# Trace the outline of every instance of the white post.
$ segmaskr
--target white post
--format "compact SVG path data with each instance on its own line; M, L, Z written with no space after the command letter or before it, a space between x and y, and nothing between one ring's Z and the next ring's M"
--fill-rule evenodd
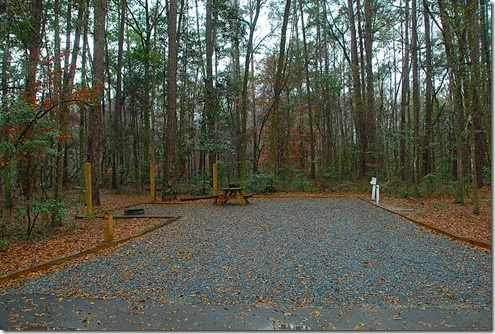
M379 202L379 185L376 185L376 203L378 206Z
M372 200L375 199L375 195L376 189L377 180L376 177L372 177L371 181L370 182L371 186L372 184L372 191L371 198Z

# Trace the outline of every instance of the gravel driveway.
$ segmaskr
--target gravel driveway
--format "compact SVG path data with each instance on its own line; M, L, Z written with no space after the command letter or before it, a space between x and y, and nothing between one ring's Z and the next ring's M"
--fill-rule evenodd
M73 292L131 300L144 300L167 304L228 305L264 307L344 309L348 307L413 310L422 309L450 310L463 309L490 311L492 286L491 255L419 228L415 225L357 199L254 199L249 206L241 206L234 202L221 207L209 205L163 205L145 206L147 215L179 215L183 218L138 240L127 243L108 254L102 255L25 284L19 288L9 288L8 293L23 294L68 294Z

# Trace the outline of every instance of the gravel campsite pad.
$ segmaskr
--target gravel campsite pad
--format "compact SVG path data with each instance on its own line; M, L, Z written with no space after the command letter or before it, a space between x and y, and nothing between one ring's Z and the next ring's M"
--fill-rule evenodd
M234 202L221 207L210 205L154 205L144 206L147 215L182 216L180 220L103 255L97 256L35 280L29 281L20 287L6 289L7 294L27 294L89 296L110 299L152 302L161 305L230 306L239 307L329 310L357 308L400 310L471 310L490 314L492 283L490 254L430 232L357 199L255 199L250 205L241 206Z

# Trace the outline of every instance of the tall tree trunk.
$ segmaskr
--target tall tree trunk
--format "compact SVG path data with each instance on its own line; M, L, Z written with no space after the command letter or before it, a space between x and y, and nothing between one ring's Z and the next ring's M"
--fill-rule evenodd
M2 91L2 111L4 115L8 115L9 111L8 100L9 91L8 86L8 82L9 78L8 76L10 64L10 49L11 45L10 32L11 26L10 11L6 10L9 17L7 26L3 40L4 48L3 46L2 69L2 78L1 76L2 84L1 83ZM5 204L6 208L11 209L13 206L11 190L11 164L7 163L3 168L3 187L5 200ZM1 139L8 142L10 136L9 132L5 129L4 133L1 134L3 138Z
M166 140L165 155L163 195L165 197L166 193L165 192L168 188L168 184L173 178L173 170L174 152L175 142L174 144L176 120L177 87L176 83L177 75L177 6L177 0L170 0L169 4L168 21L169 52L168 55L168 71L167 94L167 135Z
M364 0L365 28L365 33L366 69L366 122L367 150L369 150L371 145L371 152L367 153L370 154L369 162L373 164L375 163L375 152L376 148L375 145L376 129L374 107L374 97L373 74L372 64L373 56L373 33L372 28L373 12L371 6L371 0ZM376 167L375 172L376 174Z
M480 64L479 57L480 53L479 48L480 39L478 17L478 1L472 1L467 4L466 11L466 18L470 20L468 28L469 34L469 45L471 56L471 74L469 94L469 100L470 112L472 120L470 128L471 132L472 150L472 169L473 204L474 203L473 213L480 214L478 187L483 182L478 179L482 170L482 153L481 146L482 144L481 131L482 115L481 106L478 91L478 87L480 83Z
M256 173L258 172L258 151L257 132L257 128L256 105L256 96L255 85L256 83L253 77L251 85L251 108L253 123L252 131L253 139L253 172ZM254 53L251 58L251 75L254 77Z
M279 54L278 58L274 91L274 100L271 109L271 121L270 144L270 169L272 173L278 173L279 153L279 131L280 133L279 124L279 117L280 96L282 89L282 77L285 58L285 53L286 35L290 10L290 6L291 0L286 0L283 21L281 31L281 38L279 48Z
M120 7L120 15L119 30L118 45L117 68L116 90L113 123L113 143L112 176L112 187L118 191L120 188L120 177L119 179L120 160L122 157L122 141L123 139L121 135L122 131L120 127L122 110L122 78L123 56L125 24L126 12L126 0L121 0Z
M412 97L412 106L414 118L414 124L413 129L414 133L413 152L413 181L416 194L418 190L419 176L419 120L420 112L419 89L419 80L418 57L417 23L417 9L416 0L412 0L411 5L412 26L411 29L412 33L411 38L412 73L413 78Z
M55 80L54 84L55 88L55 94L58 99L58 107L57 128L62 133L63 112L62 103L63 96L62 89L62 75L61 60L62 56L61 52L60 31L60 24L59 20L60 16L60 4L58 0L54 0L54 55L55 63L54 61L55 76ZM56 178L54 190L54 197L57 201L60 196L60 192L62 187L63 165L63 144L60 135L57 141L56 172L55 173Z
M310 138L310 178L314 180L315 178L315 141L313 127L313 115L311 99L310 81L309 72L309 67L308 50L306 38L306 29L304 23L304 15L302 3L302 0L299 1L301 17L302 30L304 50L304 59L305 65L306 83L307 107L309 124Z
M245 172L245 165L243 172L242 161L242 145L241 114L243 94L242 90L240 60L240 52L239 43L242 36L240 36L240 26L241 22L237 18L240 16L239 1L235 0L233 4L236 18L234 24L234 29L232 41L233 49L233 82L235 96L234 103L234 117L233 121L234 139L236 154L235 169L237 174L239 173L241 183L243 183L242 173Z
M89 112L88 154L92 169L91 182L92 180L92 199L94 205L100 205L99 183L101 168L100 164L101 154L102 103L104 90L104 69L105 47L105 25L107 6L107 0L94 0L94 37L93 75L92 81L93 93L93 97L92 106Z
M488 11L491 11L492 7L487 0L480 0L480 28L481 50L481 58L480 79L482 83L483 91L483 95L480 94L480 102L482 106L482 111L485 133L491 134L491 94L492 89L491 80L491 37L490 39L491 25L488 16ZM491 135L487 135L486 138L486 146L485 151L486 157L486 161L491 162Z
M88 158L88 154L86 146L86 122L87 124L86 115L86 106L82 105L79 110L80 114L79 123L79 163L80 171L79 178L80 188L84 190L85 184L85 178L83 165ZM85 11L83 18L83 38L81 75L81 85L84 90L88 87L87 82L87 61L88 45L87 41L89 14L90 10L89 9ZM80 200L84 202L84 196L83 192L80 192ZM83 0L86 6L89 7L89 0Z
M479 92L481 87L483 87L483 83L481 79L480 48L481 39L479 17L479 9L477 1L469 1L467 7L467 12L466 19L469 20L469 45L471 56L471 69L470 92L470 102L474 141L474 152L475 156L474 163L475 170L473 172L476 182L476 186L479 188L483 186L483 165L485 158L485 145L486 141L485 134L486 132L483 126L483 110ZM486 95L490 95L489 91L484 91Z
M240 182L242 186L244 186L246 177L247 161L247 116L248 94L249 68L253 54L253 42L254 34L255 30L261 7L261 0L257 0L254 18L250 23L250 29L248 42L244 68L244 73L242 89L241 121L241 142L240 177Z
M31 28L29 31L28 52L26 67L26 75L24 95L24 99L28 105L28 107L33 109L37 108L37 96L38 86L36 78L38 67L40 52L40 48L42 44L41 36L41 32L43 8L43 0L33 0L31 3L31 16L30 20ZM31 175L32 177L33 158L31 152L24 152L24 158L19 163L19 170L20 180L23 195L28 204L27 210L30 211L29 202L31 198L32 184Z
M431 142L432 124L432 110L433 106L432 93L433 88L432 84L433 80L432 78L433 74L431 41L431 35L428 0L423 0L423 14L425 29L425 52L426 74L425 107L425 124L423 148L423 175L425 175L432 172L430 146Z
M360 173L363 177L366 173L366 158L365 158L367 143L367 138L365 128L365 113L361 91L361 83L360 78L358 57L357 42L357 36L355 22L355 17L352 2L352 0L348 0L348 14L351 33L351 67L353 88L354 106L354 111L356 123L356 131L359 138L360 148L361 153L360 160Z
M447 61L449 65L449 70L450 88L452 95L454 114L456 150L456 157L457 161L456 165L457 171L457 177L456 196L455 203L459 204L464 203L464 175L463 166L464 146L465 144L462 135L464 125L463 112L462 89L460 81L459 65L457 59L454 47L454 38L452 22L448 14L446 5L444 0L438 0L441 21L443 27L442 32L446 54Z
M69 51L71 47L72 21L72 0L67 1L66 32L66 42L64 60L63 78L62 87L62 92L61 111L62 109L61 118L61 134L63 135L62 146L62 153L63 157L62 164L62 179L61 181L62 187L66 186L68 181L68 142L70 135L68 134L69 120L69 109L66 100L69 94L69 76L70 66Z
M409 98L408 100L409 86L409 0L405 0L405 7L404 36L404 41L402 65L402 78L401 95L400 118L400 173L402 180L406 180L406 130L405 126L406 122L406 114L408 114Z
M214 22L213 14L214 0L207 0L206 5L206 42L205 40L206 48L206 93L205 112L207 120L208 140L211 145L214 139L216 114L216 99L213 82L213 54L215 38L214 29ZM212 171L213 164L215 161L215 148L210 147L209 155L209 171Z

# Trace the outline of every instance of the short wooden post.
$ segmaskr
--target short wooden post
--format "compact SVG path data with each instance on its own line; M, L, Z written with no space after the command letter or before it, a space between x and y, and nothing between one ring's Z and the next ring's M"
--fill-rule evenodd
M150 199L151 203L155 203L156 199L155 190L155 178L154 163L150 163Z
M85 166L85 171L86 199L86 209L88 218L91 219L93 218L92 196L92 192L91 173L91 164L89 163L85 163L84 168Z
M216 196L218 195L217 176L217 163L214 163L213 166L213 195Z
M107 243L108 243L114 240L113 220L113 216L112 213L108 213L107 215L107 219L105 220L104 229L104 242Z

